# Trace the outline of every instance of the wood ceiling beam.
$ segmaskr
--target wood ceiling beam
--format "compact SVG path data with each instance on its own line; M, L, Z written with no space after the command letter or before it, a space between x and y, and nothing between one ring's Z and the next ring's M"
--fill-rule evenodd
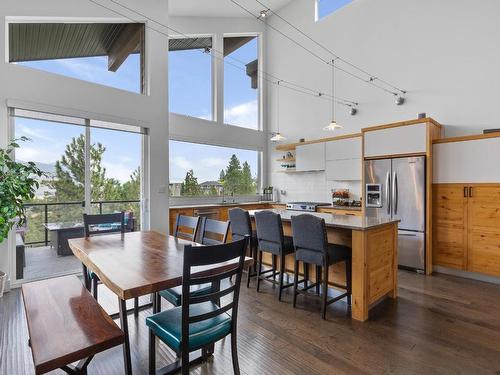
M137 50L137 48L142 42L142 34L144 30L144 24L130 23L132 24L127 24L109 50L108 57L108 71L116 72L130 54ZM139 48L140 51L143 48Z

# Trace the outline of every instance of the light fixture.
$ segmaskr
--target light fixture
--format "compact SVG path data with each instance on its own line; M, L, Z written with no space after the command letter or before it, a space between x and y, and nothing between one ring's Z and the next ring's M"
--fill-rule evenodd
M399 95L395 95L395 104L399 106L400 105L404 104L405 100L405 98L403 96Z
M266 18L268 15L269 9L265 9L265 10L260 11L260 18Z
M350 107L349 112L349 114L353 116L357 114L357 108L354 107Z
M276 98L277 106L276 104L277 112L276 110L277 122L277 132L275 133L271 133L273 134L271 138L270 139L271 142L280 142L286 140L286 138L285 137L281 135L279 125L279 119L280 101L279 94L280 82L278 79L277 83L276 94Z
M343 126L340 125L336 122L335 117L335 80L334 82L335 67L334 62L335 64L335 59L333 59L331 63L332 67L332 117L331 115L332 120L331 121L327 126L323 127L323 130L328 131L334 131L338 129L343 129Z

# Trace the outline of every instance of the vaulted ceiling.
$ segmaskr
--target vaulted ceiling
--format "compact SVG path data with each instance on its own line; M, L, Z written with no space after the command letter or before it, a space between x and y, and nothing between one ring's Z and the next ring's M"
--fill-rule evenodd
M172 16L193 16L216 17L249 17L251 16L229 0L169 0L169 14ZM254 0L236 0L246 8L255 12L256 14L264 8ZM277 10L293 0L259 0L273 10Z

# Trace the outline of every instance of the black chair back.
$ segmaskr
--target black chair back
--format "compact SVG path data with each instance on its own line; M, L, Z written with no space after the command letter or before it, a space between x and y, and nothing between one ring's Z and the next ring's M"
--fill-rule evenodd
M257 211L255 214L255 218L257 237L260 249L279 251L283 246L284 242L284 238L282 222L280 214L275 213L271 211Z
M120 213L102 214L91 215L87 214L83 214L84 228L85 237L88 237L94 235L114 233L125 233L124 212L118 212Z
M242 273L245 259L245 252L249 240L246 236L244 239L224 244L209 246L196 246L188 245L184 247L184 255L182 289L182 310L181 347L183 355L199 348L189 346L189 325L216 317L231 310L232 324L231 334L235 334L236 328L239 296ZM232 298L225 299L226 305L216 305L212 311L199 315L189 315L190 305L213 301L220 301L222 297L227 296L232 293ZM190 294L191 286L206 284L221 285L209 294L194 295ZM234 261L221 272L216 273L210 272L210 267L228 261ZM219 283L224 279L230 278L236 276L235 283ZM203 271L198 271L198 275L193 275L192 267L205 267Z
M196 217L186 216L178 214L176 220L173 236L183 239L195 242L196 241L200 223L200 217ZM185 231L186 228L190 231Z
M229 217L231 224L231 229L233 240L239 240L247 236L252 236L252 227L249 212L240 208L233 208L228 211Z
M230 221L221 221L207 218L203 218L201 222L201 244L206 245L216 245L226 243L229 231Z
M327 251L328 245L327 233L324 219L308 214L303 214L291 217L291 225L292 229L294 246L296 251L305 250L324 253Z

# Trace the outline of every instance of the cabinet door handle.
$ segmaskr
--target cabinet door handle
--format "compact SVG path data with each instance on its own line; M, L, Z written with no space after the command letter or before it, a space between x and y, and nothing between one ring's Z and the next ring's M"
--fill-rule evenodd
M466 198L468 195L468 187L464 186L464 197Z
M471 187L469 187L469 197L472 198L473 196L473 190L472 192L473 188Z

